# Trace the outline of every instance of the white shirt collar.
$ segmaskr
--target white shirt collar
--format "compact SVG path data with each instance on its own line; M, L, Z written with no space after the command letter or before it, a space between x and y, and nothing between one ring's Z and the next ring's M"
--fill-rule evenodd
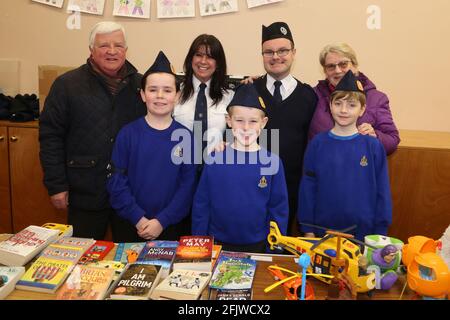
M282 84L280 88L280 92L284 101L295 89L297 85L297 82L295 78L290 74L281 80L280 80ZM273 95L275 87L273 82L277 81L271 75L267 74L267 78L266 85L267 90Z
M202 82L193 75L193 84L194 92L198 93L199 89L199 87ZM206 84L206 88L205 90L209 88L210 87L211 79L210 79L204 84Z

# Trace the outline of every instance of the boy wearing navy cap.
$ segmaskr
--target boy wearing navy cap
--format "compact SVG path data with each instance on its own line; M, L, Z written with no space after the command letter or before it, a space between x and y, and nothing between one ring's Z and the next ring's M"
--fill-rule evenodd
M287 23L283 22L275 22L267 26L262 25L262 45L261 49L264 67L267 74L254 81L256 88L266 103L269 120L266 127L269 131L267 149L280 155L283 162L286 175L286 181L288 190L290 213L289 226L297 226L294 222L297 210L298 196L298 188L302 173L302 162L308 139L307 135L310 123L317 104L317 97L313 89L307 84L293 77L291 70L296 54L296 49L292 33ZM277 130L279 134L279 141L271 141L272 132ZM288 234L295 234L296 230L291 230Z
M365 110L365 96L362 84L357 80L350 69L338 84L330 99L330 110L335 122L334 127L328 132L324 132L315 136L308 146L305 154L303 175L300 187L298 218L300 222L318 225L332 229L342 229L353 225L357 226L355 230L349 231L358 239L364 242L364 236L371 234L385 235L392 220L392 205L386 155L383 145L374 137L359 134L356 124L358 117L362 116ZM305 226L299 226L307 236L323 235L323 230Z
M233 98L228 107L227 123L232 129L234 141L221 152L214 152L206 159L199 185L194 198L192 214L192 232L196 235L212 235L216 242L222 245L222 250L252 252L266 252L266 238L269 231L269 224L271 220L276 221L282 233L286 233L288 218L288 200L283 167L280 159L275 155L260 147L257 140L268 120L265 103L252 84L238 86Z
M160 51L154 63L143 76L141 86L141 97L147 107L147 115L125 126L119 133L113 150L110 175L107 184L111 204L119 216L131 222L130 229L123 232L122 242L134 242L157 239L176 240L181 236L177 224L188 215L195 189L195 168L192 161L177 161L184 158L183 153L192 154L192 150L184 150L179 141L173 141L172 136L175 130L190 139L190 146L193 142L191 132L179 123L172 119L171 115L178 98L178 90L173 69L165 54Z

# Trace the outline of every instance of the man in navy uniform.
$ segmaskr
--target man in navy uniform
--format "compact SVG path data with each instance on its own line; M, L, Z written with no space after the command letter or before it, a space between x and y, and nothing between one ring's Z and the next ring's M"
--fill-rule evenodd
M293 37L288 25L283 22L275 22L267 27L262 25L262 52L264 67L267 74L255 80L254 82L259 93L267 103L267 111L269 120L266 126L268 130L268 149L274 152L278 152L284 166L289 198L289 226L296 227L294 221L297 210L299 184L302 173L302 167L303 157L307 142L307 135L311 119L314 113L318 98L312 88L307 84L301 82L291 75L291 69L296 53ZM279 139L271 141L271 129L279 129Z

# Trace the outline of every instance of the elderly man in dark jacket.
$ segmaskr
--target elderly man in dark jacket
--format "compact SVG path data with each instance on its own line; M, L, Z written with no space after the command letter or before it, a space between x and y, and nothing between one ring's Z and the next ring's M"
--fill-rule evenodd
M126 60L127 45L123 26L113 22L100 22L91 31L89 47L91 54L86 63L75 70L67 72L55 80L47 97L40 119L39 139L40 143L40 157L44 173L44 181L53 204L58 209L68 209L68 223L74 226L74 236L103 239L110 221L114 241L119 242L124 233L130 232L131 225L118 217L110 206L106 186L107 176L112 169L109 163L116 134L126 124L144 115L147 110L139 95L141 76L133 65Z

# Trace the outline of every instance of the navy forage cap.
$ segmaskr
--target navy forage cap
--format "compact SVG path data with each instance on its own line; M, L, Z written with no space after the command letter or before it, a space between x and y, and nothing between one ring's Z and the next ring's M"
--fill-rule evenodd
M227 111L230 107L237 106L241 106L255 108L263 111L267 115L266 105L265 105L264 101L257 91L255 85L250 83L246 84L239 85L236 89L234 96L232 100L227 107Z
M292 41L294 43L293 37L289 27L286 22L275 22L273 23L267 27L263 25L262 26L262 43L269 40L280 38L285 38Z
M168 73L174 75L176 74L172 65L165 54L161 51L160 51L153 64L146 72L146 74L159 72Z
M349 70L339 82L335 88L335 91L352 91L364 93L364 89L362 84L355 76L351 70Z

